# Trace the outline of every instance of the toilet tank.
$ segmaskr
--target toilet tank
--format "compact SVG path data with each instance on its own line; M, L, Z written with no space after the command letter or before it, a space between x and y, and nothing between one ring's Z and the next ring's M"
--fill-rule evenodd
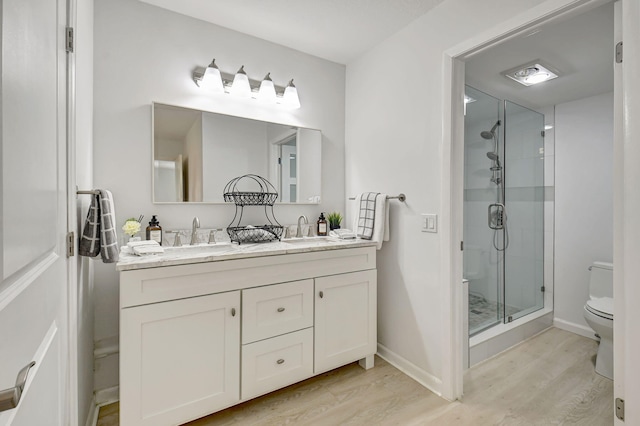
M613 264L606 262L594 262L590 269L590 277L589 286L590 298L613 297Z

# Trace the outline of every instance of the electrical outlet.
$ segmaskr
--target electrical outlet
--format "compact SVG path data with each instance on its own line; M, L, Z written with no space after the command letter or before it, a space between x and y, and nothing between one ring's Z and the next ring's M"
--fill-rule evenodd
M435 214L422 214L421 217L421 221L422 225L421 230L423 232L437 233L437 215Z

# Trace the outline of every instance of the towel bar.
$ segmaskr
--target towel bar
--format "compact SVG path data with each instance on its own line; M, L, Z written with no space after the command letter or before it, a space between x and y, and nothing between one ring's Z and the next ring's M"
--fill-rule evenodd
M388 196L385 198L390 199L397 199L401 202L405 202L406 200L406 195L402 193L398 194L400 195L394 196ZM355 197L350 197L349 200L354 200L357 198Z
M75 192L79 195L86 194L96 195L100 194L100 191L98 190L78 190Z

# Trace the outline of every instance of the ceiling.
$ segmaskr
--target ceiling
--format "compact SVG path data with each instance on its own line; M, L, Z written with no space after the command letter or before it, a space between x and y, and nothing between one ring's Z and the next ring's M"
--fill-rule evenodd
M501 43L466 60L466 83L499 98L507 99L530 108L539 108L607 92L613 91L613 70L612 63L614 18L612 2L567 20L543 26L524 35ZM140 0L140 1L200 19L338 63L346 64L445 0L175 0ZM538 85L525 87L501 75L502 72L538 59L561 71L560 78Z
M506 99L527 107L535 109L613 91L614 14L612 2L565 21L540 27L540 31L510 40L482 52L465 62L466 83L495 97ZM502 72L527 63L539 59L560 71L560 77L537 85L526 87L503 76Z
M139 0L147 3L209 22L341 64L345 64L357 57L445 0L249 0Z

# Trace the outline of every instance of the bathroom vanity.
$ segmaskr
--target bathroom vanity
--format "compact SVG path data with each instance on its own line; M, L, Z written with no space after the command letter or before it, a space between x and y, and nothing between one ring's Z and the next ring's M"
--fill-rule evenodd
M375 243L359 240L349 242L310 238L276 243L243 245L227 244L168 250L164 255L152 257L123 256L117 266L120 274L120 425L173 425L187 422L355 361L367 369L372 367L377 346L376 323L376 256Z

